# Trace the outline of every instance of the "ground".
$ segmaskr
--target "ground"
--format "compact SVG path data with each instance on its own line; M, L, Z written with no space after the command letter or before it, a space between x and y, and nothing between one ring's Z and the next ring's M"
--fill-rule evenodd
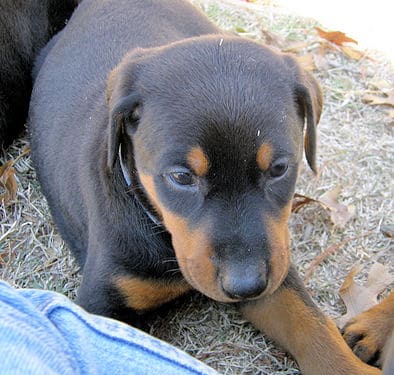
M334 318L344 313L344 307L339 298L338 289L350 269L358 262L362 267L361 282L372 264L378 261L394 269L392 240L381 233L381 226L394 223L393 190L393 127L384 108L365 104L360 100L364 94L383 84L393 88L394 74L392 65L384 55L371 51L360 60L352 60L336 49L316 58L318 69L314 72L324 91L324 112L318 129L319 137L318 157L319 173L315 178L304 163L296 192L315 197L338 186L341 188L340 199L343 203L355 206L355 217L342 228L334 226L324 208L312 204L292 215L290 226L292 237L292 257L302 276L317 256L333 245L336 251L315 267L307 283L308 290L323 311ZM192 355L225 374L300 374L295 362L250 325L246 323L232 306L211 301L201 295L193 295L180 302L176 302L171 312L155 321L151 333L185 350ZM54 290L74 298L80 279L78 268L54 226L34 172L29 156L23 156L15 165L19 192L14 203L0 206L0 278L20 287L30 287ZM193 0L213 21L222 27L263 42L270 42L270 33L276 34L276 45L287 46L293 42L306 42L304 53L318 53L313 42L318 40L314 27L317 21L293 15L269 1L245 2L238 0ZM15 142L4 155L1 162L17 157L28 143L25 137Z

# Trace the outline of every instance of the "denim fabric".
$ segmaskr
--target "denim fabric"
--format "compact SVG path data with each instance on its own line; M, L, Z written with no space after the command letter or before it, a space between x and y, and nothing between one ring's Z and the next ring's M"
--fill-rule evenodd
M120 322L88 313L63 296L54 292L30 289L14 289L0 280L0 374L26 375L31 374L74 374L151 374L155 375L174 374L217 374L214 370L194 359L185 353L145 333Z

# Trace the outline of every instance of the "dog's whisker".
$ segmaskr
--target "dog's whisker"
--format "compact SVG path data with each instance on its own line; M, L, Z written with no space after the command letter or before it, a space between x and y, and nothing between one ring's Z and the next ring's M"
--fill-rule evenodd
M177 262L177 259L175 258L172 259L168 258L170 259L165 259L161 260L161 263L166 263Z
M148 237L153 237L166 232L166 230L161 230L163 231L154 231L151 233L145 236L145 237L150 238Z
M180 272L180 268L179 267L177 268L170 269L165 271L164 274L174 274Z
M151 228L156 229L160 229L165 232L166 230L167 229L163 228L163 226L156 224L153 223L153 225L151 225Z

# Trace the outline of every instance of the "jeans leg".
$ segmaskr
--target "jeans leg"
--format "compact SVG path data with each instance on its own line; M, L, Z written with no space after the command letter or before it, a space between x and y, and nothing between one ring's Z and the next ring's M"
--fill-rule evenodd
M0 280L0 356L1 360L0 369L1 374L139 374L193 374L217 374L214 370L172 346L123 323L88 313L63 296L54 292L31 289L16 290Z

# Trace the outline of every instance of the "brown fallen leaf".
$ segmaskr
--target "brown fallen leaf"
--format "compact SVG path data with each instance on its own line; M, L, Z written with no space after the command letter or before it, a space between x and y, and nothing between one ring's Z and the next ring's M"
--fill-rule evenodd
M295 193L293 198L292 207L291 211L294 213L297 213L302 207L311 203L319 203L318 201L314 199L307 196L301 194Z
M341 51L348 57L354 60L359 60L365 56L365 55L366 54L361 51L356 49L349 46L341 46Z
M297 213L301 208L312 203L316 203L322 207L330 213L330 218L334 225L338 226L342 229L348 221L353 217L355 213L355 209L353 205L347 206L343 204L338 202L338 196L340 191L340 187L336 187L336 188L323 194L319 199L315 199L301 194L295 193L293 197L292 210L293 213Z
M285 44L285 40L280 36L277 34L262 27L260 30L265 44L275 47L281 50L282 50Z
M365 94L362 98L362 102L371 105L387 105L393 107L394 107L394 90L383 96L372 94Z
M394 281L394 277L389 272L387 267L379 263L375 263L371 268L365 286L362 286L355 282L354 277L360 272L360 267L356 266L352 268L342 285L339 291L340 296L344 303L347 310L345 314L335 320L339 328L343 328L347 321L378 303L377 298L382 291Z
M296 57L301 66L306 70L311 72L317 70L317 68L314 60L314 56L311 54L306 54L304 55L298 56Z
M10 203L11 201L15 200L17 193L17 182L15 177L14 160L9 160L3 164L0 168L0 188L2 192L0 194L0 202L6 205Z
M330 42L339 46L343 46L343 43L348 42L357 44L359 43L355 40L347 36L343 32L339 31L325 31L318 27L314 27L318 33L320 37Z
M384 236L394 239L394 224L382 224L380 230Z
M15 176L15 170L14 165L23 157L30 153L30 148L25 146L21 153L14 159L9 160L4 163L0 168L0 203L6 205L10 203L15 200L17 193L18 188L17 183Z
M315 42L303 42L298 41L294 42L291 42L287 44L283 49L282 47L282 52L298 54L299 53L305 48L311 46L311 45L317 43Z
M347 206L343 204L338 202L338 197L340 190L339 186L334 189L330 191L328 191L321 196L320 195L319 201L324 205L330 210L330 217L333 224L341 228L343 228L349 220L353 217L355 213L355 209L353 205Z
M314 62L318 71L327 71L330 67L329 61L328 60L326 56L321 54L322 53L318 53L314 55Z

